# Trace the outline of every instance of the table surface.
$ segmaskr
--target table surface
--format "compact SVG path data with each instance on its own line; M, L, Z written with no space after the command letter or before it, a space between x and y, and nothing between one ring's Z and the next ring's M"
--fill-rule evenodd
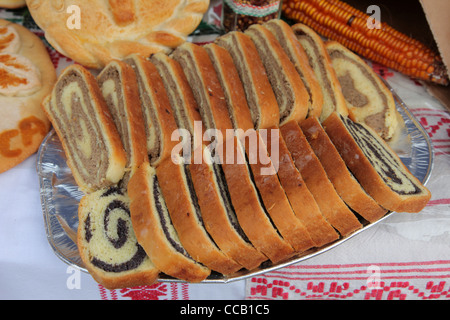
M170 300L216 300L233 299L237 300L306 299L378 299L382 300L401 299L450 299L450 293L450 131L450 115L448 109L429 94L423 85L384 67L370 64L390 84L427 131L431 139L435 154L434 169L426 186L432 191L432 199L425 209L417 214L395 213L375 226L329 251L297 264L273 272L226 284L194 284L161 282L151 286L113 290L108 290L95 282L90 275L66 264L57 257L48 243L41 206L39 184L36 168L36 155L32 156L16 167L0 175L0 257L0 299L57 299L110 300L133 299ZM22 12L2 10L0 16L19 23ZM51 50L52 57L58 70L71 61ZM212 0L213 15L219 11Z

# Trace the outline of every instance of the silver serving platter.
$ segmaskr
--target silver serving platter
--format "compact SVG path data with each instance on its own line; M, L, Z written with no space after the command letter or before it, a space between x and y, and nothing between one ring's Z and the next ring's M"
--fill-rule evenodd
M78 204L83 195L78 189L72 175L71 170L67 167L64 152L56 134L53 129L44 140L38 152L37 168L40 184L41 201L47 236L49 243L57 256L66 263L83 271L87 272L79 255L76 243L76 238L78 223ZM398 96L392 90L399 115L400 127L390 145L413 174L425 184L431 175L434 159L434 154L430 138L424 129ZM224 283L241 280L300 262L325 252L341 244L347 240L367 230L396 212L390 212L375 223L362 222L363 228L346 237L340 239L335 242L320 248L316 248L300 254L283 263L275 264L266 261L256 270L249 271L243 270L231 276L226 277L220 274L213 273L203 283ZM172 282L181 281L162 274L159 281Z

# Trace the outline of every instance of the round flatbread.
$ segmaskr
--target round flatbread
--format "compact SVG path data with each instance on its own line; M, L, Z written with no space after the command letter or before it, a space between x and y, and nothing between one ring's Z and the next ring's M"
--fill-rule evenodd
M54 48L62 54L89 68L102 68L113 59L121 59L133 53L137 53L147 56L160 51L169 52L174 48L185 42L188 35L198 26L209 6L209 0L27 0L30 12L38 26L45 31L45 37Z
M36 152L43 139L48 132L51 126L41 107L42 101L50 92L56 80L56 71L45 46L37 36L22 26L0 19L0 173L8 170L20 163L31 155Z

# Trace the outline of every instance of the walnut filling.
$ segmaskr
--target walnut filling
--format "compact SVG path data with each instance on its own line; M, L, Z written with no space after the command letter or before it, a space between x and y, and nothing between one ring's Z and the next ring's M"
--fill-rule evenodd
M222 37L218 38L217 44L224 48L229 52L232 57L237 69L240 78L243 84L248 104L251 114L255 128L259 128L260 124L260 110L258 106L258 94L253 90L255 90L251 76L251 71L246 65L244 56L242 52L242 49L235 36L230 37Z
M199 75L199 71L197 70L194 58L189 50L179 49L175 51L173 58L180 63L183 69L189 83L193 91L194 96L199 108L200 113L204 123L208 129L215 129L216 127L207 96L209 94L211 94Z
M123 61L132 66L135 72L138 84L140 98L145 126L147 141L147 151L151 162L155 159L159 158L161 150L161 145L162 137L161 128L159 122L159 118L155 110L157 102L153 100L152 88L149 87L148 80L144 73L135 61L131 58Z
M321 54L319 49L314 41L310 36L303 32L299 30L294 30L296 34L298 40L299 40L308 56L309 62L322 86L323 90L324 102L324 110L322 115L321 120L325 119L335 110L336 102L336 98L333 91L325 64L326 63L323 58Z
M158 58L156 54L151 60L154 64L158 70L164 82L164 85L168 95L177 126L178 128L183 129L189 130L192 135L194 131L193 124L191 124L185 110L185 103L183 98L183 94L180 87L174 79L172 73L170 66L162 58Z
M291 113L295 98L294 97L294 93L288 79L282 69L283 69L277 58L271 49L270 45L266 39L256 30L250 28L246 31L255 43L260 56L263 62L270 82L275 94L280 110L280 122L282 123Z
M105 175L109 165L107 153L108 151L99 123L91 117L95 112L91 102L89 89L86 86L80 75L75 72L71 72L67 74L57 83L55 91L56 93L50 104L51 111L56 115L55 120L59 129L67 142L68 154L72 155L71 163L75 166L82 177L88 184L101 188L106 186L107 182L102 180Z

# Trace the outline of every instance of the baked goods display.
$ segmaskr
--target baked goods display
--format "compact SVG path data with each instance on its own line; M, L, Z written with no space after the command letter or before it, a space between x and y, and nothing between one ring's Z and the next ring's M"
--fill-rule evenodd
M37 36L22 26L0 19L0 134L0 173L15 167L37 151L42 141L50 129L50 123L41 108L41 102L50 92L56 80L56 71L45 46Z
M89 68L102 68L112 59L122 59L135 52L145 56L162 51L167 53L186 41L187 37L199 24L209 5L209 0L141 0L137 1L125 0L105 0L70 0L60 1L26 0L29 10L36 24L45 32L45 36L49 43L60 53Z
M79 206L78 246L81 258L89 272L96 280L107 288L118 288L142 285L149 285L155 282L159 275L159 271L147 255L145 251L137 241L131 221L130 210L130 200L127 194L118 188L101 189L85 196L81 199Z
M331 41L326 43L326 47L331 59L332 63L340 84L349 110L354 120L365 123L375 130L380 136L387 140L392 138L396 129L397 123L397 113L393 95L372 68L358 56L337 42Z
M84 192L90 192L105 188L120 182L125 172L127 157L123 147L122 141L96 79L90 72L79 65L74 64L68 67L62 72L51 93L44 101L42 107L50 120L61 142L67 158L67 162L80 189Z
M289 26L281 21L272 21L264 25L251 27L245 32L230 32L205 45L183 43L169 53L159 52L147 57L137 54L109 61L95 79L83 66L75 65L64 70L44 105L64 148L69 165L79 186L87 194L79 206L78 246L84 262L97 281L107 284L113 270L123 264L124 255L109 248L105 254L114 256L106 274L100 277L94 267L96 254L89 259L85 252L103 246L103 236L111 243L134 241L152 264L147 266L153 276L144 281L155 281L163 275L184 281L199 282L218 275L227 278L268 265L276 265L332 244L351 235L369 223L377 221L389 211L419 212L429 200L429 191L409 173L381 136L352 117L324 42L312 31L301 25ZM107 222L117 225L117 234L102 225L95 230L99 232L95 238L89 226L95 215L100 215L113 209L127 215ZM129 280L129 273L138 275L142 272L128 264L130 270L114 273L115 281L108 285L120 287ZM125 236L124 226L132 226L134 238ZM121 208L109 206L117 201L125 203ZM215 129L215 136L204 134ZM219 131L224 139L217 139ZM103 166L92 170L100 162Z

